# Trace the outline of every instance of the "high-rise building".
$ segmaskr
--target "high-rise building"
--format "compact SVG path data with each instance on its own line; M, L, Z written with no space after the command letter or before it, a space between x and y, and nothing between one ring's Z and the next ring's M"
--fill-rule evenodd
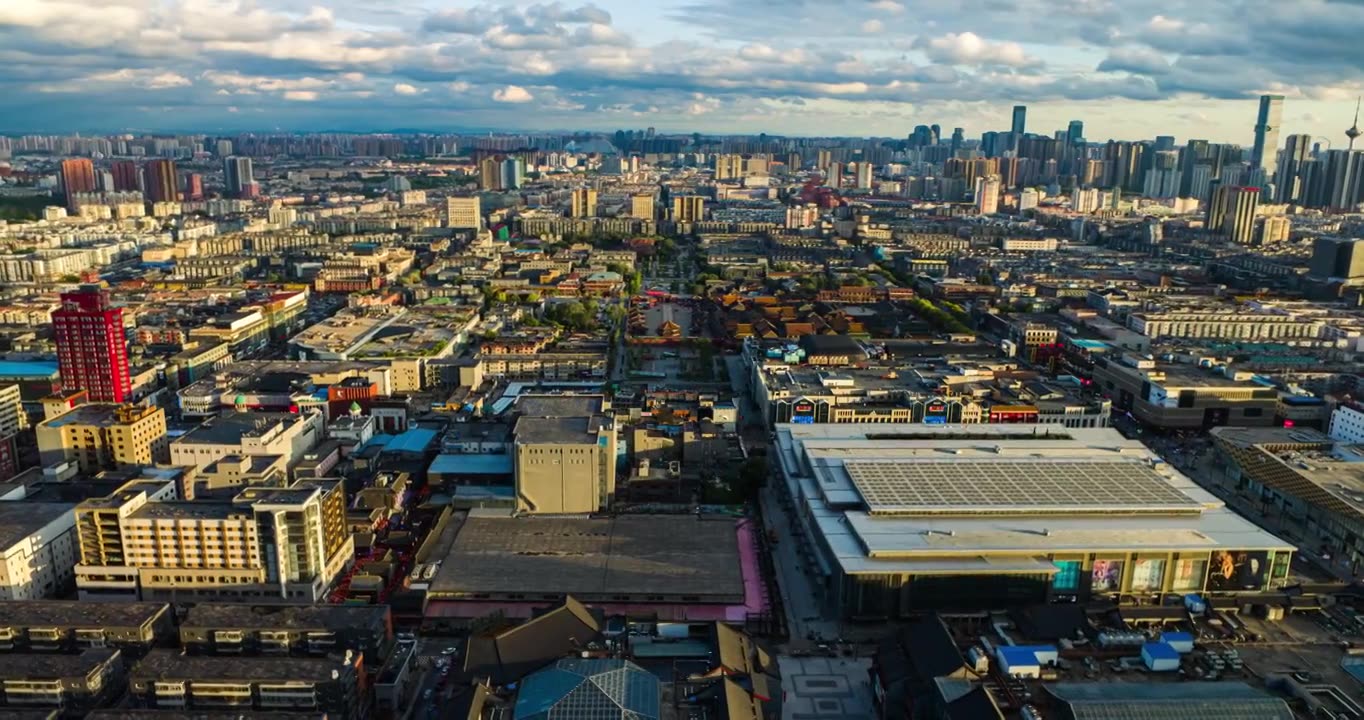
M482 159L479 163L479 188L486 190L498 190L503 189L502 182L502 178L501 165L497 158L489 156Z
M866 161L856 162L856 188L861 189L871 189L872 185L873 171L873 167L871 163Z
M1244 245L1250 245L1253 239L1255 226L1255 216L1260 194L1260 188L1243 186L1228 188L1225 212L1222 225L1222 231L1233 243Z
M673 201L672 218L675 223L693 223L703 221L705 216L704 205L704 197L695 195L674 196Z
M476 196L470 197L447 197L446 202L446 226L453 229L472 229L477 230L482 228L482 220L480 199Z
M1276 243L1285 242L1290 238L1291 228L1291 221L1287 216L1281 215L1264 217L1258 224L1255 240L1256 245L1271 245Z
M1018 208L1020 212L1024 212L1028 210L1037 208L1040 201L1041 195L1037 189L1033 188L1025 188L1020 192Z
M1314 278L1323 280L1332 279L1357 280L1364 279L1364 240L1349 238L1319 237L1314 240L1312 257L1309 268L1309 275Z
M524 159L518 156L515 156L504 159L501 165L501 183L502 189L509 190L515 190L520 189L524 181L525 167L525 163Z
M62 189L69 209L75 210L77 206L76 199L77 194L96 192L96 182L93 163L89 158L70 158L62 161L60 168Z
M1303 164L1311 157L1311 135L1294 134L1287 137L1279 162L1274 181L1275 190L1274 197L1277 203L1295 203L1300 201L1301 185L1301 172Z
M141 190L140 178L136 162L131 160L119 160L111 163L111 174L113 178L113 189L117 192L132 192Z
M950 152L954 155L961 149L964 143L964 129L959 127L953 129L953 132L949 143Z
M1027 108L1023 105L1014 105L1012 112L1012 117L1011 132L1014 136L1016 142L1025 133Z
M159 158L148 161L144 168L145 180L144 184L146 197L151 202L174 202L180 200L179 183L175 162L171 159Z
M1276 169L1276 153L1278 146L1278 139L1284 99L1283 95L1262 95L1260 100L1255 131L1255 137L1250 160L1252 166L1263 168L1268 176L1274 177Z
M242 197L247 194L244 190L254 183L252 158L235 156L224 159L224 169L225 187L228 194L233 197Z
M1189 181L1189 190L1182 196L1194 198L1202 202L1208 202L1212 179L1212 166L1205 163L1192 165Z
M635 218L652 220L655 218L654 201L654 195L647 193L638 193L631 196L631 208L630 215Z
M78 291L60 294L61 307L52 313L52 318L62 387L66 390L81 389L88 391L90 401L119 403L131 400L132 390L122 308L110 306L108 292L96 287L85 287Z
M1152 161L1152 166L1146 172L1143 190L1143 194L1150 198L1167 199L1176 197L1179 191L1180 180L1179 161L1178 153L1173 150L1155 151Z
M1066 141L1068 145L1074 145L1083 142L1083 121L1077 120L1073 120L1069 122L1066 134Z
M1226 215L1231 190L1234 186L1223 183L1220 179L1210 181L1210 195L1205 216L1205 229L1209 232L1216 233L1221 231Z
M999 197L1001 189L1001 179L999 175L988 175L977 179L975 187L975 201L978 214L983 215L990 215L998 212Z
M596 216L598 194L595 189L583 187L574 189L572 193L569 217L576 218L587 218Z
M201 174L197 173L190 173L185 176L185 189L183 195L183 199L187 201L198 201L204 199L203 184L203 178Z
M1073 212L1085 214L1094 212L1098 209L1100 202L1100 197L1099 190L1095 188L1083 188L1077 187L1072 191L1071 202L1071 208Z

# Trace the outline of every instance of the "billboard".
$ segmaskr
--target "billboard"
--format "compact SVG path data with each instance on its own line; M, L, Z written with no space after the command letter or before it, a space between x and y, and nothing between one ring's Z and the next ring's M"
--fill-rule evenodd
M1212 554L1206 586L1208 591L1216 592L1253 591L1262 590L1266 583L1269 570L1269 553L1265 551L1233 551L1219 550Z
M798 424L813 424L815 421L815 407L813 403L808 401L798 401L793 405L790 422Z
M948 406L946 402L938 401L931 401L925 405L924 410L923 423L928 424L946 424L948 421Z
M1123 577L1124 560L1105 560L1094 560L1091 576L1091 592L1116 592L1120 590Z

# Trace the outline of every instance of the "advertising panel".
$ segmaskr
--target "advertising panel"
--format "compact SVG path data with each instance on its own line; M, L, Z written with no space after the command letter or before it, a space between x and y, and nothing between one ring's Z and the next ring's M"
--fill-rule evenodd
M1120 590L1122 581L1124 565L1124 560L1105 560L1101 559L1094 562L1091 575L1091 592L1116 592Z
M1212 554L1207 583L1207 590L1224 592L1235 591L1262 590L1265 586L1269 569L1268 551L1231 551L1219 550Z

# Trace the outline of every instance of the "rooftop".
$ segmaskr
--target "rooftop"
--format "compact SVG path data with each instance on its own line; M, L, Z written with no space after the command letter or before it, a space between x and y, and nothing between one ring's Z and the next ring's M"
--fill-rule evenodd
M139 627L165 614L169 607L166 603L143 602L104 602L44 599L32 601L16 600L4 602L1 606L5 624L15 627L89 627L94 626L110 628Z
M389 614L387 606L350 606L330 605L308 606L249 606L227 603L199 603L190 607L187 616L179 623L182 628L199 627L217 629L242 628L261 629L284 628L306 629L317 628L357 628L385 622Z
M58 654L0 653L0 680L79 678L84 678L89 675L97 668L115 658L120 651L110 648L89 648L78 654Z
M514 433L518 444L593 444L597 443L596 429L601 419L592 417L522 417L517 422Z
M7 550L57 520L70 516L75 505L69 503L19 501L0 501L0 550Z
M287 428L301 421L304 416L288 413L251 412L234 412L210 418L200 425L175 440L175 444L191 444L238 445L243 437L261 437L281 427Z
M198 501L196 502L148 502L137 509L128 516L132 519L165 520L225 520L233 517L250 518L252 514L249 508L225 502L216 502Z
M89 403L80 405L65 413L41 423L40 427L59 428L74 424L107 427L127 424L130 420L134 422L141 419L153 409L115 403Z
M614 518L515 518L505 514L473 510L465 522L429 590L435 598L487 593L566 594L585 600L648 595L691 596L709 602L742 602L744 593L735 523L731 518L714 519L691 516L622 516Z
M179 680L252 681L298 681L331 682L333 671L347 667L340 659L290 658L280 657L243 657L188 655L172 650L153 650L130 670L130 679L173 681Z
M1077 720L1242 720L1249 718L1260 720L1292 720L1295 716L1285 701L1237 681L1189 683L1089 682L1063 682L1045 685L1047 692L1070 709L1071 716Z
M54 361L0 361L0 378L39 379L51 378L58 374L58 363Z
M527 677L522 684L515 703L514 720L547 720L551 718L566 720L657 720L661 713L661 685L657 677L630 661L621 659L598 659L568 658Z

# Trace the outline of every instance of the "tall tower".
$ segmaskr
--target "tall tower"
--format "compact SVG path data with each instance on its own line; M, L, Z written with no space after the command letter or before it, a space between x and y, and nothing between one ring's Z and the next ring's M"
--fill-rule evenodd
M145 192L148 200L152 202L172 202L180 199L178 179L175 162L170 159L161 158L148 161L145 166Z
M74 210L76 209L75 195L79 193L90 193L96 190L94 167L92 161L86 158L74 158L61 161L61 181L68 208Z
M247 188L254 182L252 161L251 157L241 157L233 156L224 159L224 174L226 190L232 197L243 197Z
M1015 140L1020 139L1025 132L1027 107L1024 105L1014 105L1012 112L1012 116L1011 133L1015 136Z
M595 216L598 197L597 190L589 188L578 188L573 190L571 198L570 217L575 218L589 218Z
M132 391L122 308L110 306L108 292L92 285L75 292L60 294L61 307L52 313L61 382L64 390L82 389L88 391L90 401L119 403L131 400Z
M131 160L119 160L111 163L111 172L114 183L114 191L125 192L140 191L141 185L138 175L138 168L136 162Z
M1238 187L1228 189L1222 232L1233 242L1240 245L1250 245L1253 237L1255 214L1259 202L1260 187Z
M1261 95L1255 130L1255 138L1250 162L1252 166L1264 169L1266 176L1273 177L1277 167L1276 156L1284 96L1280 95Z
M1353 124L1345 133L1349 140L1348 150L1352 150L1356 139L1364 132L1359 129L1358 125L1358 121L1360 106L1360 102L1357 98L1357 103L1355 116Z

